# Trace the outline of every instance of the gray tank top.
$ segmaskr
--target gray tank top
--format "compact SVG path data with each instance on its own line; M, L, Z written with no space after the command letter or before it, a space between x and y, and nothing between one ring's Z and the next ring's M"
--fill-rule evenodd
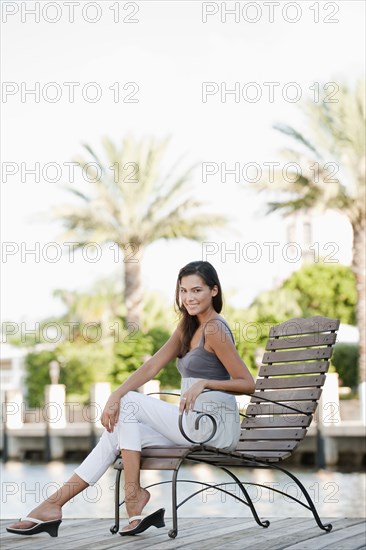
M215 353L207 351L204 347L205 339L204 330L199 345L199 346L186 353L183 358L178 358L177 367L183 379L184 378L198 378L207 379L226 380L230 379L230 375ZM229 326L224 320L217 318L214 319L220 321L226 326L222 332L222 337L225 338L229 335L235 344L234 338Z

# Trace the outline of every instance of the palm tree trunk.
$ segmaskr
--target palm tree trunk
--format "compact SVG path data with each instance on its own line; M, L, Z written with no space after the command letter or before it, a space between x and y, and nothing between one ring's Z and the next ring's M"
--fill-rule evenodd
M122 248L124 256L124 298L127 311L126 316L126 322L128 330L137 329L141 329L141 319L143 300L143 293L141 277L141 261L143 253L143 246L139 243L130 243L130 245L124 245Z
M363 219L361 224L353 227L353 256L352 267L356 278L357 298L357 323L359 331L359 379L360 385L361 409L364 421L366 424L365 411L366 405L365 401L366 397L366 287L365 275L366 255L366 247L365 222Z

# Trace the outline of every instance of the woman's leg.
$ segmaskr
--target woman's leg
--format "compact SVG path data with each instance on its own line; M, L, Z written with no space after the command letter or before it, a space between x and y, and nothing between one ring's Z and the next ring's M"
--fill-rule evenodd
M141 445L178 444L188 444L179 431L177 422L178 414L178 407L135 392L129 392L121 401L121 412L118 424L112 433L105 431L97 445L76 470L72 477L57 491L37 507L30 512L29 516L46 521L61 518L61 509L63 505L89 486L95 484L117 457L121 448L124 462L126 505L128 516L140 515L150 497L149 492L140 487L140 455ZM19 522L10 527L17 528L28 528L35 524L28 522ZM133 528L137 522L132 522L129 527Z
M125 493L125 500L127 513L129 517L141 514L143 509L150 499L150 494L147 490L142 488L140 484L140 458L141 452L122 448L121 453L123 461L124 471L124 479L125 483L124 487ZM135 520L122 530L127 530L132 529L138 525L138 520Z
M31 517L44 521L58 520L62 518L62 511L61 509L63 505L89 486L90 485L80 478L77 474L73 474L71 478L59 489L28 514ZM27 521L22 521L12 525L10 527L18 529L28 529L35 525L34 523Z
M121 400L120 414L117 425L118 445L121 449L125 449L141 451L143 444L141 430L135 428L144 425L154 430L156 434L159 434L164 442L153 442L154 445L162 444L181 445L185 446L189 444L179 430L178 422L179 414L179 410L177 406L146 395L135 392L128 392Z
M121 401L121 407L119 420L117 426L118 441L122 456L124 472L126 509L128 517L141 514L150 498L150 493L140 485L140 464L141 448L148 446L170 445L174 446L177 442L182 444L186 441L182 436L181 440L177 420L178 410L176 406L136 392L128 392ZM139 524L137 520L124 527L123 532L134 528ZM176 441L165 436L170 434Z
M95 484L113 462L119 454L117 429L112 433L104 431L97 445L86 458L67 482L59 489L28 514L28 516L45 521L61 519L62 515L62 506L89 486ZM9 527L19 529L26 529L31 527L35 524L27 521L25 522L18 522Z

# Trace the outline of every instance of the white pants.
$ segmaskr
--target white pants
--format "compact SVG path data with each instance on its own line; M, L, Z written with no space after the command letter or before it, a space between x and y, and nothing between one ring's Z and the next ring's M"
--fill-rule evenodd
M179 411L178 406L174 405L146 395L135 392L129 392L121 399L120 414L117 424L112 433L104 431L97 445L75 471L78 476L90 485L95 484L106 471L120 453L121 449L140 451L145 446L189 446L190 444L182 435L178 427Z

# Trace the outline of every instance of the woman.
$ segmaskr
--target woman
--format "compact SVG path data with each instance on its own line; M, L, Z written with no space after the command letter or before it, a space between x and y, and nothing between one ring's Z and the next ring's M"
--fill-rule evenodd
M252 393L254 389L253 378L235 348L233 336L226 322L220 315L223 303L221 287L216 271L209 262L197 261L188 264L179 271L176 288L176 302L181 318L178 326L168 341L118 388L111 394L103 411L101 421L105 431L96 447L76 470L72 477L59 490L33 510L28 517L8 528L9 532L26 535L47 531L52 536L56 536L61 519L61 508L67 502L90 485L95 484L121 452L124 466L125 500L130 523L119 533L123 535L133 535L144 531L152 525L164 527L164 508L144 517L140 515L150 498L150 493L140 486L140 460L141 448L154 445L176 445L187 446L187 441L178 428L179 413L184 413L184 429L188 436L195 440L203 440L211 433L212 423L202 419L198 435L194 427L197 411L209 412L216 418L217 430L209 444L223 449L234 449L239 439L240 423L234 394ZM181 395L179 407L133 391L155 377L162 368L174 358L178 358L178 368L182 376Z

